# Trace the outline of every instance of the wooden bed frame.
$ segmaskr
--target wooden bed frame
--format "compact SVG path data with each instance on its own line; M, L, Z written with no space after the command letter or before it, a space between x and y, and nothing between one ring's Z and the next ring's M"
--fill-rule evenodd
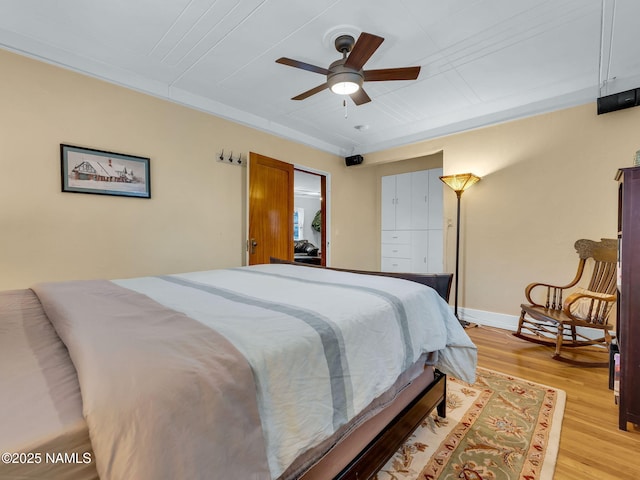
M439 416L446 417L446 375L436 370L434 374L434 381L428 386L406 407L336 476L334 480L366 480L372 478L386 463L420 424L424 418L435 408ZM422 274L378 272L335 268L304 264L279 259L271 257L270 262L296 265L305 268L319 268L363 274L388 276L416 282L434 288L443 299L448 302L453 274Z

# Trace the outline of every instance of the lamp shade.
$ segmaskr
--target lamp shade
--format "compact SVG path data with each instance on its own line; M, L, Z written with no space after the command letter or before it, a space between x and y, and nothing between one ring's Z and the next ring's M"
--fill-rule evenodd
M439 177L443 182L458 194L460 194L467 189L479 181L481 178L471 173L460 174L448 175Z

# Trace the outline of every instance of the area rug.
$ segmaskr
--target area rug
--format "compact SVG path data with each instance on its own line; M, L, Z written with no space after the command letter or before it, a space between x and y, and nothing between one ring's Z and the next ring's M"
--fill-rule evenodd
M428 417L375 477L380 480L552 480L555 467L566 395L564 391L478 367L476 383L471 385L450 377L447 381L447 417L443 419L434 413Z

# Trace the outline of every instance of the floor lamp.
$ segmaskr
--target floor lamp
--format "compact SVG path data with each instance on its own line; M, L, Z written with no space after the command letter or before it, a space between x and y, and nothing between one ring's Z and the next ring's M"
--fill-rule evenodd
M455 295L454 314L463 327L469 326L469 322L460 319L458 315L459 267L460 233L460 206L462 193L467 189L479 181L480 177L470 173L442 176L439 178L456 193L457 199L457 216L456 239L456 251L455 274Z

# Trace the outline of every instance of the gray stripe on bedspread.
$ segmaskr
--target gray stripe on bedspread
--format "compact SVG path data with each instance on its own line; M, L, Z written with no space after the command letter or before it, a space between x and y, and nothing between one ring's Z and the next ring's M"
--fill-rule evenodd
M398 325L402 334L404 350L404 370L408 369L413 363L415 359L413 357L414 354L408 322L408 318L405 307L400 298L383 290L365 286L331 282L327 282L319 280L307 279L281 274L260 271L231 268L230 270L238 271L243 273L263 275L277 277L299 282L327 286L337 286L343 288L361 291L372 294L388 302L393 308Z
M230 301L246 304L285 314L304 322L315 330L321 339L330 376L330 383L333 407L333 425L335 430L349 420L349 414L353 409L353 401L352 386L349 380L349 370L344 347L344 340L340 331L330 320L318 313L308 310L279 303L271 302L228 290L172 276L158 276L159 279L186 287L195 289L224 298Z

